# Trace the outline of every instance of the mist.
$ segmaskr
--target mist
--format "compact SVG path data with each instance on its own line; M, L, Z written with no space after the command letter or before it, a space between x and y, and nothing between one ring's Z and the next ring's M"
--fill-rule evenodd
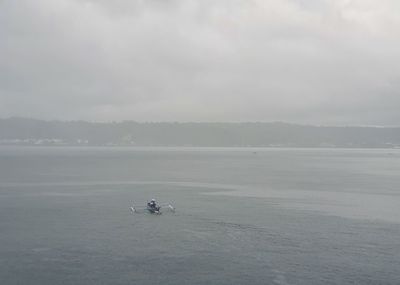
M397 126L399 121L400 43L400 2L392 0L375 1L329 0L320 1L278 0L162 1L124 1L57 0L19 1L0 1L0 114L3 118L15 116L52 120L120 121L125 120L146 121L208 122L281 121L304 124Z

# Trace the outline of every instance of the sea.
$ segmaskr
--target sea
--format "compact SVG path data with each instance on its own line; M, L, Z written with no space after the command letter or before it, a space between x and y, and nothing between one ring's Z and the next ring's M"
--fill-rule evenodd
M227 284L400 284L400 149L230 148L92 147L41 147L1 146L0 151L0 284L36 284L41 285L74 284ZM163 207L161 216L139 211L134 214L129 207L142 208L152 197L162 204L172 204L176 209L175 213Z

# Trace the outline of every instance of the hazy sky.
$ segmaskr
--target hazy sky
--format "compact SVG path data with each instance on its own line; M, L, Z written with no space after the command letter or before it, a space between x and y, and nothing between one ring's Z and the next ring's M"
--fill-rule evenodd
M318 124L400 125L400 0L140 0L0 0L0 117L18 116L48 119L80 119L97 121L126 120L149 121L281 121Z

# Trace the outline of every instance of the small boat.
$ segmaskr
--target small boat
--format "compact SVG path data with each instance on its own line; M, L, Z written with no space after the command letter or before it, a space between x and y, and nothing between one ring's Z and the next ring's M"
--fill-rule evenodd
M161 210L160 212L161 207L159 206L151 206L148 204L146 208L150 213L155 214L161 214Z
M130 208L131 212L133 213L137 213L148 212L152 214L156 214L157 215L162 214L162 209L164 209L167 211L175 212L175 208L170 204L162 204L158 205L154 203L148 202L146 206L144 207L137 207L133 205Z

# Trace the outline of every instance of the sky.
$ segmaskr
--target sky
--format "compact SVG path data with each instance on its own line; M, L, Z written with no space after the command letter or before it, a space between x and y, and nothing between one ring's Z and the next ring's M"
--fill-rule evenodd
M365 125L398 126L400 121L400 1L394 0L160 0L0 0L0 117L4 118L13 116L53 120L120 121L124 120L147 121L219 122L279 121L321 125Z

